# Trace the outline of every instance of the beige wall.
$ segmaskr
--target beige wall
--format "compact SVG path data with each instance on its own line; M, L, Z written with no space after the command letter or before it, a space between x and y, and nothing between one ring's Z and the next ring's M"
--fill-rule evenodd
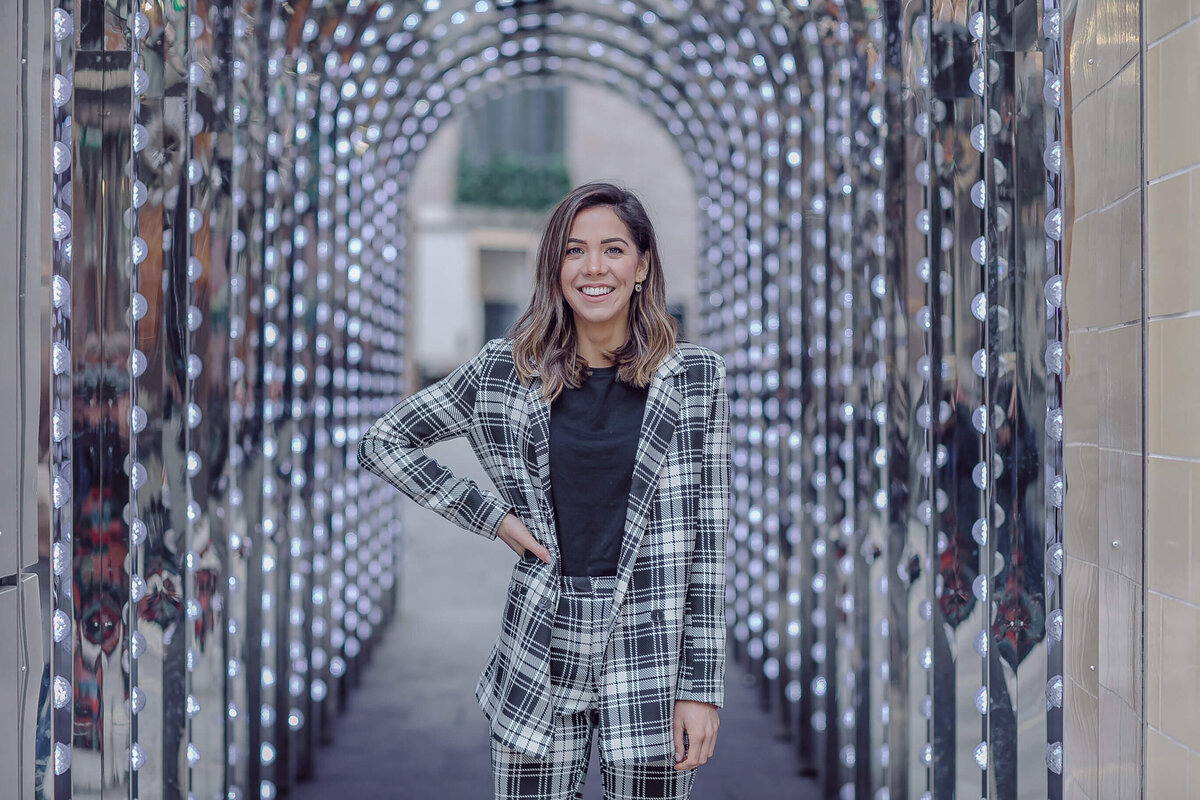
M1200 523L1200 482L1200 253L1200 39L1200 2L1184 0L1145 0L1147 261L1146 446L1146 797L1200 797Z
M1069 142L1074 223L1069 238L1066 269L1069 375L1065 385L1066 557L1065 725L1067 797L1075 798L1200 798L1200 541L1194 545L1193 496L1200 500L1200 277L1200 168L1200 1L1177 0L1080 0L1076 6L1068 53Z
M1141 389L1142 219L1139 37L1137 3L1080 0L1067 56L1068 146L1073 155L1068 185L1073 184L1074 223L1066 255L1066 312L1069 371L1064 390L1064 466L1068 487L1064 526L1066 560L1064 577L1065 677L1064 788L1068 798L1139 797L1140 788L1142 696L1141 676L1142 426Z
M699 243L697 202L690 172L678 147L664 127L651 115L610 90L586 84L570 84L567 101L567 158L571 179L576 185L593 180L608 180L633 190L642 200L654 224L664 262L668 302L682 304L686 310L687 338L696 342L698 321L697 267Z
M409 254L411 261L409 290L412 311L411 333L416 365L420 371L442 375L473 356L481 344L483 327L480 284L468 242L454 212L455 178L461 126L457 120L443 124L432 139L415 169L409 196L409 210L412 227Z

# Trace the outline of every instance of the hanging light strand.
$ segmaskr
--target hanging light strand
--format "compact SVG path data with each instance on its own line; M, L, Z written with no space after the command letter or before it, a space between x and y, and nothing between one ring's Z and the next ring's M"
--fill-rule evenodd
M1064 48L1062 38L1062 11L1057 0L1045 0L1042 12L1045 132L1043 161L1046 171L1048 207L1044 225L1045 239L1046 384L1045 388L1046 406L1044 456L1048 479L1045 570L1047 634L1051 643L1047 650L1046 686L1047 730L1046 763L1050 797L1062 796L1063 790L1064 749L1063 691L1064 687L1063 626L1070 621L1064 620L1063 575L1064 550L1063 507L1065 498L1063 438L1063 383L1066 373L1064 342L1064 286L1062 241L1064 237L1063 182L1063 158Z
M51 10L51 96L53 141L50 184L52 188L51 233L52 273L50 292L51 324L51 359L49 379L51 414L50 460L51 472L51 626L52 651L50 656L52 713L50 761L56 800L67 800L72 796L71 771L73 726L75 635L76 627L73 596L73 498L72 449L74 438L73 421L72 288L72 228L74 219L71 194L72 164L76 153L72 125L75 33L73 0L55 0Z

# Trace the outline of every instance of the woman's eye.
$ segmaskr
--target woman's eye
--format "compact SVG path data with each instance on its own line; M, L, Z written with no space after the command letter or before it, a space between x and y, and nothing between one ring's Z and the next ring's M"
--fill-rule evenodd
M619 247L613 246L608 249L607 253L619 255L623 253L623 250Z
M582 253L582 249L578 247L570 247L566 252L567 255L576 255Z

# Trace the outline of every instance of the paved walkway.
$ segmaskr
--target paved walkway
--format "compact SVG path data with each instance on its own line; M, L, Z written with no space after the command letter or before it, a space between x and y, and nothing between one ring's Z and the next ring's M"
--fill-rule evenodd
M504 594L515 555L501 543L479 539L444 522L441 518L404 500L406 534L400 611L364 672L362 683L351 696L347 713L335 720L335 744L317 751L315 780L295 786L294 800L350 798L357 800L487 800L492 794L486 723L473 697L475 681L497 633ZM699 769L693 800L802 800L819 797L814 784L798 777L790 744L774 738L739 665L729 662L727 696L715 759ZM429 451L459 474L484 478L464 442L445 443ZM594 750L584 799L601 800L599 769Z

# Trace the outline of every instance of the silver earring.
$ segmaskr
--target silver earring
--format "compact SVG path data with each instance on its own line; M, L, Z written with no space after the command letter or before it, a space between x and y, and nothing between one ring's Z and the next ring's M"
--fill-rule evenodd
M637 292L641 292L642 290L642 283L640 282L636 282L634 287L634 291Z

